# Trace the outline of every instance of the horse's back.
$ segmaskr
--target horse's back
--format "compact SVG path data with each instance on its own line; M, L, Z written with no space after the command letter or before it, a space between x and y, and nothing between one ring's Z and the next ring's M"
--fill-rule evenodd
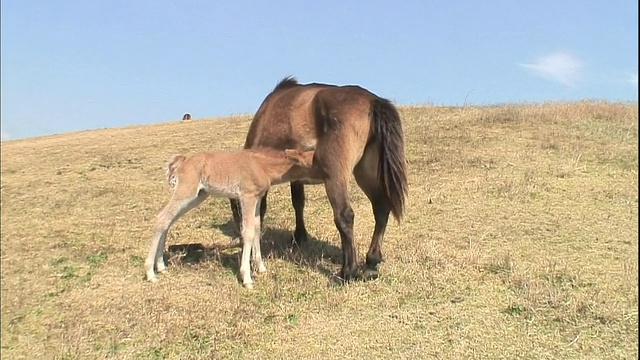
M294 148L309 150L315 149L316 133L313 105L314 98L318 92L330 86L321 84L300 84L294 83L282 87L278 86L267 97L260 106L253 119L245 143L245 148L256 148L263 147L279 149Z
M368 127L369 104L376 96L365 89L354 85L340 86L319 83L299 84L289 78L278 84L262 103L255 115L245 142L245 148L251 148L264 147L282 149L289 148L297 148L307 150L315 149L319 137L330 127L338 124L334 122L358 122Z

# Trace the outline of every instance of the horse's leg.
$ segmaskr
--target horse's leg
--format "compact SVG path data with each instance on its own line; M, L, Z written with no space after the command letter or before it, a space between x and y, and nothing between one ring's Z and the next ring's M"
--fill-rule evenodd
M256 212L254 216L255 220L254 226L255 230L252 249L253 261L257 269L258 273L263 273L267 271L267 270L262 258L260 241L261 235L261 224L262 208L261 204L264 200L264 198L258 200L258 204L256 207Z
M155 222L151 245L149 249L148 255L145 261L145 269L147 280L154 282L158 280L154 268L154 264L158 272L163 272L166 268L163 257L164 248L167 234L170 227L176 220L190 210L194 208L204 201L208 195L204 192L200 192L194 195L188 196L181 196L177 190L170 201L158 215Z
M379 275L379 265L383 260L381 245L389 218L390 210L386 203L378 197L374 197L375 200L371 200L375 221L375 227L371 242L366 257L366 267L364 273L364 279L370 279L377 278Z
M294 243L301 244L307 241L309 236L305 226L304 216L305 196L304 184L300 182L290 182L291 194L291 198L292 204L294 208L295 214L295 220L296 224L292 241Z
M267 209L267 197L268 191L266 191L264 195L261 197L260 202L259 208L260 228L260 232L262 229L262 227L264 223L264 217L266 213Z
M237 232L241 234L242 214L240 207L240 201L237 199L230 198L229 200L233 218L236 228Z
M366 266L363 277L366 279L377 278L379 274L378 269L379 265L383 260L381 245L389 218L390 209L384 198L384 194L379 184L377 177L377 167L375 163L371 164L378 156L376 152L367 151L354 170L355 179L359 186L363 191L371 202L375 221L375 227L369 249L366 256Z
M358 270L356 249L354 243L353 236L354 212L349 202L348 195L348 180L338 177L334 178L329 178L325 179L325 187L328 198L333 210L335 224L340 234L343 257L343 265L340 273L340 277L345 280L350 280L357 277Z
M241 199L242 221L241 234L242 232L242 248L241 263L239 273L244 286L250 290L253 286L253 281L251 277L251 269L250 265L251 255L251 251L254 246L255 232L256 232L255 223L255 214L259 211L257 198L247 196Z

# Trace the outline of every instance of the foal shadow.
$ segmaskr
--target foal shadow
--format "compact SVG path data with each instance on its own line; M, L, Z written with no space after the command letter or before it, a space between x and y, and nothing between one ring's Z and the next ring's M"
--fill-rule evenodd
M196 267L205 263L210 259L214 259L219 262L222 266L232 269L236 275L238 275L239 263L239 259L237 254L230 254L226 252L227 250L241 247L239 242L232 241L227 244L214 244L207 247L201 243L194 243L170 245L164 255L165 262L171 266Z
M273 258L286 260L298 266L309 268L319 272L328 278L331 284L339 284L340 280L331 268L326 266L327 261L335 265L340 265L342 252L340 248L310 236L306 242L299 245L292 242L292 231L267 227L263 229L261 240L261 250L263 258L267 260ZM238 277L239 272L241 248L241 241L238 230L234 222L230 220L225 224L213 225L232 240L225 244L204 245L200 243L194 243L170 245L165 253L165 263L176 266L197 266L211 260L219 262L222 266L229 269Z
M228 220L226 223L217 225L212 225L212 228L216 228L218 229L226 236L233 239L238 238L241 236L240 232L238 227L233 220Z

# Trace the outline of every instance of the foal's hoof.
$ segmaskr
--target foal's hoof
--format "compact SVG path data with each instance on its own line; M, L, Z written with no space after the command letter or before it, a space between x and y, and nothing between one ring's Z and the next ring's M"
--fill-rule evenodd
M253 283L245 283L247 284L243 284L243 286L245 289L252 290L253 288Z
M160 280L158 278L154 276L155 277L148 277L147 280L152 283L156 283Z

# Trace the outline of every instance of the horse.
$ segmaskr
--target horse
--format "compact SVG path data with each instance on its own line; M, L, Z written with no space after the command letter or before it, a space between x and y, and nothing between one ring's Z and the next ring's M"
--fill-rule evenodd
M250 256L253 251L253 259L259 273L267 271L261 255L260 242L260 219L259 212L261 199L270 187L281 183L317 177L313 172L313 151L304 152L292 149L281 151L269 149L249 149L229 152L202 152L189 156L178 154L171 157L166 166L166 180L173 192L170 201L156 217L151 244L145 263L146 279L154 283L158 281L155 270L162 272L166 270L163 257L163 252L169 228L177 219L203 202L208 196L234 198L240 202L242 211L242 238L243 244L239 274L245 287L252 288L254 283L251 277Z
M286 77L278 83L262 102L252 120L244 145L245 149L261 148L315 150L314 167L318 167L320 177L303 181L291 181L290 186L292 203L295 214L295 227L292 243L303 244L310 238L304 223L305 184L323 184L333 212L333 219L340 236L342 252L342 268L337 276L346 281L360 277L353 235L354 213L349 200L349 182L351 173L371 203L375 224L371 242L366 257L363 279L379 277L379 266L383 259L381 247L390 212L399 223L402 218L408 193L407 168L404 150L404 135L399 114L395 106L389 101L359 86L351 85L341 86L319 83L299 84L294 77ZM241 224L243 215L239 212L238 202L231 198L231 207L235 224ZM267 208L266 193L261 201L260 216L264 217Z

